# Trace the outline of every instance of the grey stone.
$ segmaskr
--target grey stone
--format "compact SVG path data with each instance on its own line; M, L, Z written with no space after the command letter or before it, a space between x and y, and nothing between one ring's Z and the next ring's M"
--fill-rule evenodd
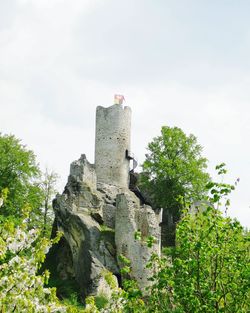
M116 206L114 205L108 204L104 204L103 207L103 220L106 226L107 225L109 227L114 229L115 227L115 216Z
M58 253L59 262L57 268L62 278L72 277L76 279L81 289L83 296L105 294L108 298L113 290L105 278L104 273L110 272L115 283L113 285L118 286L116 277L120 276L120 268L122 264L117 261L120 253L131 260L131 277L137 281L140 288L145 292L145 288L151 283L147 280L154 271L145 267L152 253L160 253L160 234L161 212L156 212L148 205L141 206L139 199L133 192L129 191L129 160L125 153L130 150L130 130L131 112L130 108L115 105L108 108L98 107L96 113L95 165L88 162L84 153L79 160L73 162L70 167L70 174L63 194L57 196L53 203L55 215L55 229L63 232L63 240ZM153 246L149 247L146 242L148 237L154 238ZM141 240L135 240L135 234L138 230L141 234Z
M151 284L148 278L152 276L153 270L146 267L151 257L152 253L160 254L160 228L159 226L160 216L157 216L150 206L140 206L138 198L132 192L128 191L127 192L117 195L117 206L115 222L115 240L117 252L117 256L122 255L131 261L131 271L130 276L137 281L140 288L145 292L145 288ZM154 242L152 243L152 247L148 247L146 239L150 237L154 238ZM136 231L141 233L141 239L135 239ZM124 265L120 263L121 268Z
M127 188L129 183L129 161L126 157L126 150L130 150L130 140L131 118L131 108L116 104L107 108L98 106L96 112L96 128L95 151L95 163L97 179L97 183L104 183Z
M96 187L96 182L97 180L95 171L95 167L93 164L89 163L87 159L85 154L82 154L79 160L72 162L70 166L70 175L74 177L76 181L82 182L85 183L95 189Z
M88 178L84 176L88 171L84 168L90 166L86 159L81 157L78 161L72 163L75 165L71 169L76 167L82 171L71 171L68 182L62 195L57 195L53 205L55 213L56 221L58 230L63 232L64 239L69 247L72 257L72 265L65 256L65 260L61 260L58 270L65 279L67 275L60 266L71 267L70 273L72 272L82 291L83 297L92 294L98 294L100 288L100 284L103 285L101 274L105 269L117 275L119 272L115 254L114 231L109 229L105 231L102 229L103 219L103 215L102 210L105 198L102 193L95 189L93 184L89 183Z

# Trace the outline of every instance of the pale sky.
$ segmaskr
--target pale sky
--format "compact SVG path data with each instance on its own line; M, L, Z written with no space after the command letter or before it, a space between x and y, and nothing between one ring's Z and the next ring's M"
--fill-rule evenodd
M142 164L148 142L160 133L161 125L178 126L187 134L193 133L204 148L203 154L209 161L209 170L212 175L216 164L225 162L229 171L224 181L232 183L239 177L240 182L231 198L232 204L230 215L238 218L243 225L250 227L250 194L249 190L250 172L250 119L250 0L175 0L30 0L0 0L0 132L14 134L35 153L42 168L47 166L61 175L59 186L61 192L67 180L70 163L84 153L92 163L94 158L95 110L97 105L112 106L114 93L123 94L132 110L132 150Z

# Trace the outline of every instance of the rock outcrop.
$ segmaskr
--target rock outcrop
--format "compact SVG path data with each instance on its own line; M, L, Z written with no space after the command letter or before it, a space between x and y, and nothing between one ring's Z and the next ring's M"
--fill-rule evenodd
M56 229L63 232L63 243L60 250L65 252L63 256L62 252L58 260L57 270L61 278L65 279L69 275L73 276L79 284L83 297L101 294L109 297L111 290L109 284L104 278L107 271L113 274L117 285L121 276L118 258L120 254L131 260L131 277L135 279L142 290L150 283L147 279L150 275L150 270L145 267L150 257L152 252L160 253L160 215L155 213L148 205L140 206L139 200L134 193L127 188L121 188L103 183L96 186L96 177L94 167L83 154L80 159L71 164L67 185L62 195L57 195L53 205L55 213ZM147 236L153 238L152 247L148 247L146 243ZM141 239L135 239L135 232L141 232Z
M108 297L111 292L110 279L105 279L107 273L112 273L112 287L122 282L120 272L119 254L131 261L131 269L130 276L137 281L140 288L144 291L150 282L146 279L153 273L145 267L152 253L160 253L160 230L161 214L154 211L147 205L139 205L144 198L130 179L130 161L134 161L132 173L135 167L136 163L130 149L130 138L131 108L116 104L107 108L97 107L96 118L95 164L90 164L84 155L78 160L71 164L67 185L62 195L58 195L54 201L55 221L54 230L62 231L63 237L57 257L58 261L57 270L60 276L65 279L69 276L78 282L83 296L101 294ZM151 241L150 248L146 242L148 237ZM129 191L129 182L132 187L134 192ZM135 238L136 233L140 233L140 238Z
M93 167L87 160L84 154L80 159L71 164L68 182L62 195L57 195L53 205L55 213L55 217L57 225L57 230L62 231L65 240L70 248L72 256L72 269L74 276L80 287L84 297L90 294L109 293L109 286L106 286L103 277L103 273L106 269L118 276L119 271L115 255L115 243L114 230L104 226L103 215L103 207L107 206L103 194L94 188L96 179ZM64 271L60 263L65 263L65 260L59 260L58 270ZM64 275L60 274L61 278Z
M161 221L161 214L156 214L149 205L140 206L139 200L132 191L127 191L117 195L116 223L115 224L115 239L117 256L122 255L131 261L131 277L137 281L139 287L143 291L150 285L150 281L148 279L152 274L152 269L145 268L153 252L160 254L160 231L159 224ZM152 242L151 242L150 247L147 242L150 238ZM136 234L140 234L137 239Z

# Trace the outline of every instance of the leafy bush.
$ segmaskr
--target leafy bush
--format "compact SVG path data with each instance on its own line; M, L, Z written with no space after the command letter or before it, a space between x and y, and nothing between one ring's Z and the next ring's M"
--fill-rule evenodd
M250 279L249 232L243 229L239 222L223 215L222 211L219 209L221 204L229 205L229 201L227 197L234 188L234 186L220 183L209 183L210 197L207 199L210 204L206 209L197 209L195 213L191 213L190 210L185 210L177 227L177 243L176 248L166 249L165 257L161 258L154 256L151 262L158 265L159 271L153 279L154 283L150 300L150 304L156 312L230 312L238 313L249 312L250 300L249 289ZM225 173L224 164L217 167L220 174Z
M5 222L1 221L0 229L0 312L66 312L66 307L60 304L56 296L56 290L52 288L45 288L44 285L47 281L49 276L48 270L41 275L37 275L38 270L45 257L45 255L52 243L58 241L58 236L53 242L43 238L39 238L39 232L34 229L28 229L25 217L19 226L15 226L13 222L6 220Z

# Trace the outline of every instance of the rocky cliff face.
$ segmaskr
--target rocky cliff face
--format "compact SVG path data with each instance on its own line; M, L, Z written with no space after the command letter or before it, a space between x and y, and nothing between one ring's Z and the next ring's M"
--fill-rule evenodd
M99 184L96 188L96 177L94 165L90 164L83 154L80 159L71 164L67 185L62 195L58 195L54 201L55 221L56 229L63 232L63 239L58 254L57 270L61 278L74 277L79 285L83 296L103 294L109 296L111 292L110 283L105 280L105 273L110 272L114 275L113 280L116 284L120 283L120 269L117 257L121 254L131 260L131 277L137 280L139 285L143 290L149 283L147 277L151 274L149 270L145 268L152 252L159 253L160 249L160 215L155 213L149 206L141 206L136 195L127 188L121 188L107 184ZM145 239L150 236L155 239L150 249L145 242ZM135 232L141 232L141 239L135 239Z

